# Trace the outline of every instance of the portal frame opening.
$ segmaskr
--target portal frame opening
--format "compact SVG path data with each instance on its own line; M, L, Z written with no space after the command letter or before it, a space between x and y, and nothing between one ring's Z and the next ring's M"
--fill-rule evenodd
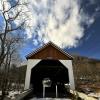
M32 89L33 87L34 93L35 95L40 97L41 96L42 96L43 89L43 85L42 82L44 78L49 78L52 82L51 87L47 87L46 90L46 96L48 97L50 96L55 97L55 90L57 84L58 88L58 92L59 94L63 94L65 92L65 88L64 84L69 84L69 79L68 68L67 68L58 60L53 60L49 59L49 61L47 58L46 60L42 60L35 66L31 69L31 75L30 82Z

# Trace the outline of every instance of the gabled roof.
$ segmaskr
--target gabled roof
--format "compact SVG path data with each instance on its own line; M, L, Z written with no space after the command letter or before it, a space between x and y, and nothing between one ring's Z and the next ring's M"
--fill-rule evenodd
M47 48L46 47L50 46L54 48L64 55L70 59L74 59L73 58L71 55L60 48L52 42L48 42L48 43L39 48L32 52L27 55L26 58L29 59L33 56L37 54L43 50ZM49 52L49 51L48 50L48 52Z

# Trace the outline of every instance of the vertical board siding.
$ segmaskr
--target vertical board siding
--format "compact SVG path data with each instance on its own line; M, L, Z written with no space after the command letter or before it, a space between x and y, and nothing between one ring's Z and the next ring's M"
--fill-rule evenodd
M31 55L28 59L58 59L67 60L71 60L71 58L70 58L57 49L50 45L48 45L48 46L35 54Z

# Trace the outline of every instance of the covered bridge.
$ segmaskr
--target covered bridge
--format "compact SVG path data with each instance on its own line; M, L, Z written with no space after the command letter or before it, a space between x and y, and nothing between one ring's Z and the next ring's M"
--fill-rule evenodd
M63 91L60 89L64 88L65 84L70 84L70 88L73 89L75 89L74 79L73 72L72 62L73 58L71 55L65 52L60 48L53 43L51 42L50 42L46 44L40 48L38 50L34 51L26 56L27 60L28 60L26 74L25 85L25 89L33 88L34 89L34 93L42 93L43 89L43 80L46 79L50 80L51 82L50 87L48 87L48 91L49 91L53 92L56 86L58 86L58 90L61 91Z

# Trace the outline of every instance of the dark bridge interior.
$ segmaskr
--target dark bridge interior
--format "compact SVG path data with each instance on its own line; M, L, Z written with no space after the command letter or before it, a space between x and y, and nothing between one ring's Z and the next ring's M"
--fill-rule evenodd
M56 83L58 87L58 92L59 96L64 94L65 93L65 89L64 84L69 83L68 69L60 62L57 60L43 60L39 62L31 71L31 79L30 83L31 81L31 85L33 88L33 92L34 96L38 97L42 97L43 90L43 86L42 82L44 78L49 78L52 82L51 87L46 87L45 92L46 90L46 97L55 97L56 87Z

